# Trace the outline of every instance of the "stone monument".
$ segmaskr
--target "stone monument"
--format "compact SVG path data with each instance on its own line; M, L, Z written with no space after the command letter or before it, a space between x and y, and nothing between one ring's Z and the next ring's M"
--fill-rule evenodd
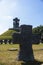
M36 33L32 34L32 43L35 44L39 44L40 43L41 35L39 33Z
M16 17L17 18L13 19L13 29L19 28L19 22L20 20Z
M34 61L34 59L32 47L32 26L30 25L22 25L21 28L20 41L20 49L18 59L26 62L29 61Z
M20 28L20 32L15 33L14 32L12 36L13 38L13 42L15 43L19 43L20 47L20 48L18 56L18 60L25 61L25 62L30 61L34 61L34 59L32 47L32 26L30 25L21 25Z

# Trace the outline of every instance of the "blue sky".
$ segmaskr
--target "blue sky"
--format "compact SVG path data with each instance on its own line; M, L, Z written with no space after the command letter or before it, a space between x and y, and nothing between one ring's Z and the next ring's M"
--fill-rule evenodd
M0 0L0 33L1 35L4 31L8 30L8 29L13 27L13 18L18 17L20 20L20 25L24 24L31 25L34 27L41 25L43 25L43 0Z

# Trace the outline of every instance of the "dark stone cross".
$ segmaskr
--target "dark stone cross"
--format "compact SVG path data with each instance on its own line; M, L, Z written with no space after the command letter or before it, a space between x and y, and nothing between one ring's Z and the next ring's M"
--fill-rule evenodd
M14 29L19 28L19 21L21 20L16 17L17 18L13 19L14 23L13 21L13 27Z
M32 47L32 26L30 25L21 25L20 29L22 30L19 32L13 33L12 38L13 36L13 42L17 44L18 42L20 46L20 48L18 56L18 60L21 60L26 62L29 61L34 61L34 59Z
M12 20L15 21L16 23L21 20L16 17L16 18Z

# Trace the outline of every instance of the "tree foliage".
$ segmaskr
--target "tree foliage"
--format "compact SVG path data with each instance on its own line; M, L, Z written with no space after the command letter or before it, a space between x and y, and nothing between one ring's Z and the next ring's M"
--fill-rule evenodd
M34 27L32 30L33 33L39 33L39 34L43 33L43 26L41 24L40 26Z

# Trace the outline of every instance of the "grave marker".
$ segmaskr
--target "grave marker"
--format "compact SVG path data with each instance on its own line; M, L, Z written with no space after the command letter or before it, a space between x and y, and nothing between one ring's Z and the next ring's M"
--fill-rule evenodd
M12 35L13 39L14 44L15 43L19 43L20 47L20 50L18 56L18 60L27 61L25 62L30 61L34 61L34 59L32 47L32 26L30 25L21 25L20 29L21 29L20 33L13 33L13 37Z

